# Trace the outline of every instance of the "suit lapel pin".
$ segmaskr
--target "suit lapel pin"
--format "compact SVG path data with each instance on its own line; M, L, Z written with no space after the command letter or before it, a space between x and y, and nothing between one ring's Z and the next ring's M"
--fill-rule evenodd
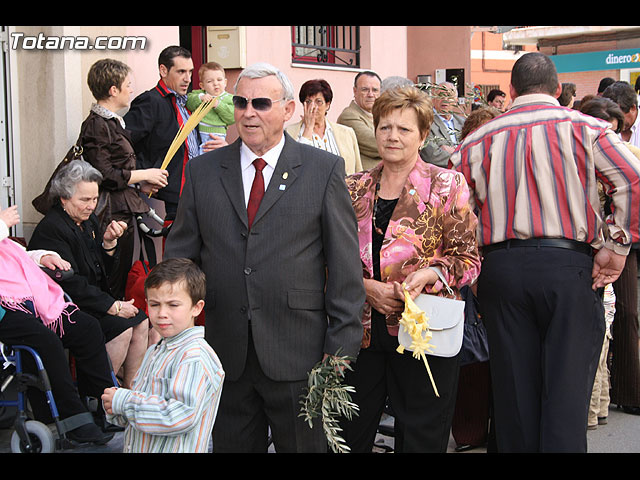
M282 177L285 181L288 177L288 172L284 172L282 176Z
M282 184L280 184L279 189L279 190L284 191L286 189L286 185Z

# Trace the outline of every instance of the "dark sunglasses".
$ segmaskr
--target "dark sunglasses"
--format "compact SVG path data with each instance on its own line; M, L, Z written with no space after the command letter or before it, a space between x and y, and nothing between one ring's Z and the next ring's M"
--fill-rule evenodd
M243 110L247 108L249 101L251 102L252 108L258 111L267 111L271 109L274 101L281 101L285 100L284 98L276 100L273 100L269 98L263 97L248 99L245 97L235 95L232 100L233 100L234 107L240 110Z

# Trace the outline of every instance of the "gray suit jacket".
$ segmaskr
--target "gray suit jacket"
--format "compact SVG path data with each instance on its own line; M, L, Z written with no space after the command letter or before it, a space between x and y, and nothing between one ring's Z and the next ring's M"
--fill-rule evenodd
M357 224L345 182L344 160L314 147L300 144L285 133L285 145L252 227L248 230L240 164L240 139L228 146L192 159L185 169L185 183L176 218L166 242L165 257L187 257L199 264L207 276L207 295L205 301L206 337L220 358L229 380L237 379L244 370L249 327L261 366L266 375L277 381L296 381L306 379L308 373L324 353L335 354L340 348L345 355L357 356L363 333L361 315L365 298L357 236Z
M440 118L437 114L434 114L434 120L431 126L429 134L420 153L421 158L427 162L444 168L448 168L448 162L450 155L439 147L442 145L447 145L455 147L458 143L452 142L449 136L449 130L446 124ZM452 113L454 128L459 139L460 133L465 121L465 117Z

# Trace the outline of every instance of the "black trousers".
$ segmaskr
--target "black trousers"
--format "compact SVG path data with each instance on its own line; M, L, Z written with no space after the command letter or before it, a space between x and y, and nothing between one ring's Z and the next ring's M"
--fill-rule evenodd
M489 362L478 362L461 366L458 384L456 405L452 425L452 434L457 446L467 445L482 446L486 444L489 436L491 401L491 387Z
M213 452L218 453L266 453L268 449L268 436L270 428L275 451L279 453L326 453L328 444L323 432L320 418L316 419L311 429L300 414L300 399L308 380L296 381L274 381L264 374L258 360L251 335L249 340L246 365L243 374L235 381L225 380L213 434Z
M51 384L52 392L61 420L88 411L79 396L100 397L105 388L114 386L109 359L104 346L104 338L98 320L78 310L71 315L71 320L64 318L62 338L33 315L18 311L7 310L0 323L0 340L7 345L24 345L34 348L42 360ZM51 421L50 411L43 393L35 388L29 388L28 395L34 414L37 419L47 423ZM68 349L76 361L77 389L71 374L64 349ZM35 372L36 368L31 355L26 353L22 355L25 372Z
M397 337L389 335L383 320L374 318L372 326L372 342L370 347L360 351L352 371L348 371L344 382L356 389L351 399L359 406L359 414L350 421L342 418L343 437L353 453L370 453L373 447L378 426L385 406L388 400L394 416L394 451L398 453L445 453L448 445L456 398L459 369L459 357L445 358L428 355L427 359L440 397L436 397L423 361L413 357L410 351L400 354L396 351L398 344Z
M127 278L133 262L135 237L137 226L135 217L132 213L122 212L117 212L112 215L113 220L122 221L127 222L127 227L122 236L118 239L119 251L119 260L113 269L109 277L109 285L114 298L119 299L124 298Z
M611 342L610 351L612 355L611 372L611 403L623 406L640 407L640 360L638 340L638 295L637 286L638 278L637 251L632 249L627 259L624 269L617 281L613 285L616 298L616 310L612 330L613 338Z
M587 254L567 249L544 247L524 247L494 250L486 253L478 285L478 296L487 329L490 351L496 439L498 452L587 452L586 432L589 403L605 330L603 305L599 294L591 289L592 258Z

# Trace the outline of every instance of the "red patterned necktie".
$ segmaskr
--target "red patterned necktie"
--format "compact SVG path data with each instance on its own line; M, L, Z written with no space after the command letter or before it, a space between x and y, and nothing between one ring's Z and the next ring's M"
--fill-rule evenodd
M266 165L266 163L261 157L254 160L253 164L256 170L254 179L251 190L247 208L249 227L250 229L265 191L264 182L262 171Z

